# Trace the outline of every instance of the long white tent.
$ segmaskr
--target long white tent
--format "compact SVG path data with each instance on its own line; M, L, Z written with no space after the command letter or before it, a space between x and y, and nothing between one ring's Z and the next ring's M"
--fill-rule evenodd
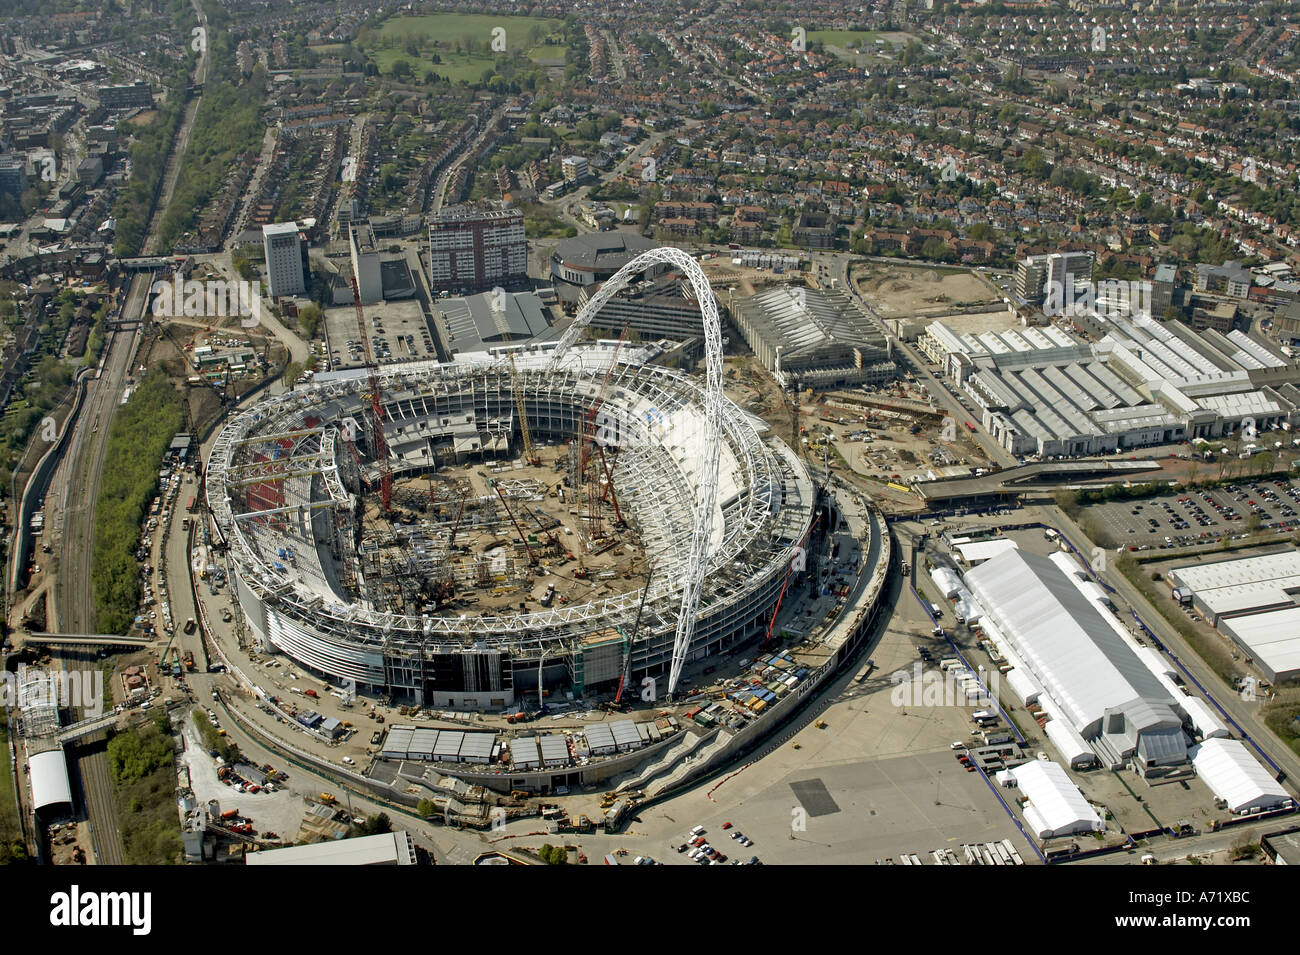
M71 790L65 757L62 749L53 749L31 755L29 759L29 771L33 808L38 811L48 807L66 804L71 808L72 800Z
M1019 788L1028 801L1024 808L1025 820L1040 839L1103 830L1105 825L1082 793L1070 780L1064 769L1057 763L1036 759L1012 770Z
M1286 791L1249 752L1241 741L1228 739L1212 738L1193 748L1191 752L1193 765L1199 777L1203 779L1217 797L1225 801L1229 810L1234 813L1246 813L1280 806L1291 798Z
M1007 637L1039 683L1059 703L1078 732L1086 738L1099 730L1106 711L1137 699L1168 700L1167 691L1114 630L1093 601L1089 600L1050 558L1020 550L1008 550L966 573L966 580L992 622Z

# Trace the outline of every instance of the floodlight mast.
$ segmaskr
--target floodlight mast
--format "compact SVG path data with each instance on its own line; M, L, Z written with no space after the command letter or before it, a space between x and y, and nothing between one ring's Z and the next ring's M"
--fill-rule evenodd
M705 338L706 372L704 409L703 460L694 506L692 543L682 585L682 597L674 640L667 693L669 700L673 697L692 640L709 556L717 494L723 401L722 335L717 302L706 275L691 255L679 249L666 247L649 250L635 257L608 279L580 311L553 351L549 364L549 371L556 371L564 354L603 306L650 265L661 264L674 266L684 273L701 308Z

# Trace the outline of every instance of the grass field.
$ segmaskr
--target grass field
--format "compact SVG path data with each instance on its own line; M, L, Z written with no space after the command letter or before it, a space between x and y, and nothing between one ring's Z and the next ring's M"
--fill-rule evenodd
M8 737L7 712L0 712L0 773L3 777L3 785L0 785L0 837L12 838L18 828L18 821L9 779L10 767L7 743Z
M847 31L824 30L807 32L807 42L821 42L827 52L852 61L863 61L859 65L869 60L887 57L902 49L912 37L906 33L874 31Z
M563 25L561 20L529 17L468 14L438 14L414 17L398 17L386 21L368 45L377 45L375 41L390 38L400 42L412 36L417 37L423 45L433 43L444 47L459 39L470 37L486 45L492 42L495 28L503 28L507 49L534 45L528 38L531 30L536 27L538 39L558 30Z
M427 51L418 60L399 48L373 51L370 56L382 74L391 73L393 65L396 61L404 59L411 65L413 75L420 80L429 69L452 82L462 81L477 82L485 71L493 69L496 60L493 56L480 54L456 54L439 51L441 63L433 64Z
M568 49L566 45L559 44L553 45L540 44L528 52L528 58L536 63L552 66L563 66L567 61Z
M547 45L539 42L562 26L561 20L543 18L470 14L437 14L424 16L394 18L387 21L365 44L369 56L382 74L390 73L395 62L403 58L411 65L414 76L421 79L429 69L452 82L477 82L494 64L498 55L491 52L491 44L498 38L505 40L506 53L527 47L529 60L555 65L561 65L568 52L565 45ZM474 41L482 52L455 52L452 47L466 40ZM420 55L414 58L405 48L405 41L412 38L419 43ZM436 50L441 62L433 65L430 58Z
M885 31L852 31L821 30L807 32L808 42L818 41L827 46L834 46L847 49L849 46L860 47L865 50L877 46L875 41L884 40L884 46L904 47L911 36L905 33Z

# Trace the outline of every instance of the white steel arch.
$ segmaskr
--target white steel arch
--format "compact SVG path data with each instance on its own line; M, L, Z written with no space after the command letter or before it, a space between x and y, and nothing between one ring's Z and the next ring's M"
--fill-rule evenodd
M662 263L679 268L685 275L701 308L705 338L706 369L704 445L705 455L694 506L694 533L682 588L682 597L673 646L667 695L671 698L676 688L693 635L709 553L713 510L716 504L723 405L722 335L716 298L705 274L691 255L677 248L664 247L647 251L632 259L607 280L582 309L561 338L551 357L550 368L555 370L566 351L605 304L650 265Z

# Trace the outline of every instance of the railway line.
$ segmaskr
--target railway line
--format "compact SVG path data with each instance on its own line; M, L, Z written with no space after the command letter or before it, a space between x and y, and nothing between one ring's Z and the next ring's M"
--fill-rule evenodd
M98 378L92 382L68 448L55 473L47 498L61 510L58 562L48 622L52 630L65 633L97 633L93 581L95 509L104 472L109 432L138 350L151 324L145 316L152 273L133 277L118 317L123 326L110 330ZM67 753L73 787L80 792L95 835L95 850L99 864L125 864L125 854L103 738L70 746ZM173 195L201 99L201 93L188 104L185 117L171 146L162 182L141 249L148 255L154 251L158 231ZM83 659L77 653L66 653L59 662L67 668L99 673L95 661ZM210 53L205 43L193 76L197 85L206 81ZM208 21L196 1L192 3L199 23L206 31Z

